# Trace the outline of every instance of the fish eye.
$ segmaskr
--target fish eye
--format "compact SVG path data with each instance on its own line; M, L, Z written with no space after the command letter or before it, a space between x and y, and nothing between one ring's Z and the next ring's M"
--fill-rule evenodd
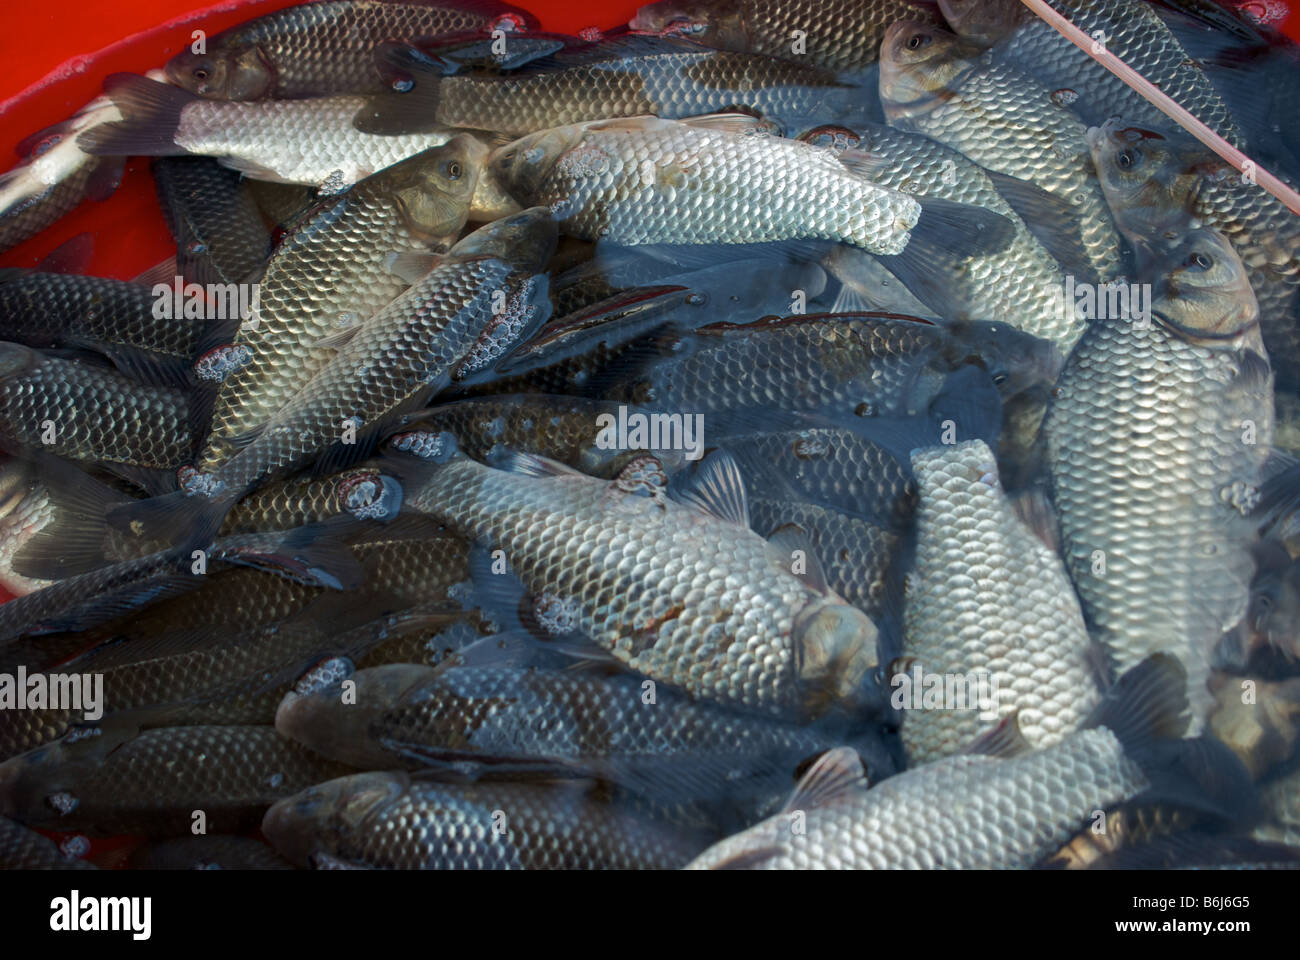
M450 161L446 167L446 174L449 179L454 180L459 179L463 171L460 163L456 161Z
M1194 267L1203 271L1209 270L1213 264L1213 260L1208 256L1200 252L1194 252L1185 260L1185 265L1189 267Z
M194 78L201 81L208 79L210 75L210 73L208 69L200 67L194 70L193 73Z
M923 33L918 33L911 36L907 41L907 45L908 49L916 50L924 47L930 44L932 40L931 36Z
M1140 152L1132 148L1126 148L1118 153L1116 157L1116 164L1122 169L1127 170L1137 165L1141 158Z

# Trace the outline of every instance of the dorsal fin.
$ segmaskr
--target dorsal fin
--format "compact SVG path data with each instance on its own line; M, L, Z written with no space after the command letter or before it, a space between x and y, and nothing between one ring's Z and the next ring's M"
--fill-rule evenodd
M827 805L850 793L867 787L865 770L857 751L849 747L838 747L826 752L808 769L783 809L782 813L812 809Z
M823 593L829 590L827 576L808 535L804 529L796 524L789 523L777 528L768 538L768 543L780 563L812 588Z
M749 515L746 489L737 462L729 452L718 450L706 457L690 479L677 491L676 500L692 505L722 520L749 527Z

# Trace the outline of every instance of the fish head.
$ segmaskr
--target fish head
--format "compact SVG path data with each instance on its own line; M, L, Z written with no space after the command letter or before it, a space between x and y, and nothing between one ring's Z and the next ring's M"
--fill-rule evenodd
M313 748L327 746L329 755L360 769L380 768L392 760L391 754L370 748L369 724L356 722L388 707L396 707L428 680L434 671L430 668L413 664L389 664L355 672L348 680L355 685L359 704L365 704L358 712L337 709L340 700L342 676L331 676L327 682L287 692L277 708L274 722L277 731L287 738Z
M203 98L210 99L240 101L256 100L270 94L275 78L274 71L260 49L255 45L224 47L214 45L205 53L196 53L192 49L183 51L170 59L163 70L169 81Z
M346 841L368 817L400 796L409 787L409 777L401 773L372 772L348 776L325 782L278 801L269 808L262 822L262 832L283 856L301 866L311 866L313 855L334 850L339 841Z
M530 208L481 227L456 244L451 253L457 256L489 256L510 262L522 270L540 272L554 252L558 239L558 226L547 206Z
M951 95L951 89L972 66L971 59L979 53L978 48L950 32L934 25L916 21L898 21L887 29L881 42L879 92L888 117L925 110Z
M640 7L628 26L633 32L687 38L714 49L744 52L749 51L749 41L740 0L663 0Z
M581 144L586 125L573 124L529 134L499 148L493 152L487 165L493 177L511 195L524 202L538 195L544 182L561 157L569 150Z
M1089 128L1087 140L1105 197L1118 226L1130 240L1141 246L1158 239L1169 240L1185 231L1189 208L1200 174L1198 163L1188 164L1188 152L1160 132L1127 125L1113 117L1100 127Z
M1018 0L937 0L944 18L954 31L963 38L982 47L991 46L1012 32L1020 21L1022 5Z
M1243 263L1224 236L1206 227L1188 232L1181 241L1154 255L1147 275L1154 278L1152 293L1152 313L1160 318L1160 322L1186 339L1203 342L1235 339L1257 330L1259 313L1258 304Z
M487 148L471 135L455 136L445 144L422 152L376 174L373 181L382 189L388 191L408 228L418 236L445 242L455 237L466 222L479 175L487 156Z
M798 679L804 691L803 708L808 717L818 716L833 705L858 702L866 681L877 667L878 630L869 617L834 594L826 594L812 601L796 615L792 630Z

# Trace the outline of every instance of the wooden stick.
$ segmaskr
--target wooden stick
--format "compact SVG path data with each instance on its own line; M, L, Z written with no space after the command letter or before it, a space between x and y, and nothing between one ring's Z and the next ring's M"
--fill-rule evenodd
M1106 48L1103 41L1094 40L1043 0L1020 0L1029 8L1071 42L1123 81L1156 107L1175 121L1199 141L1242 173L1248 182L1254 182L1285 204L1293 213L1300 214L1300 194L1249 158Z

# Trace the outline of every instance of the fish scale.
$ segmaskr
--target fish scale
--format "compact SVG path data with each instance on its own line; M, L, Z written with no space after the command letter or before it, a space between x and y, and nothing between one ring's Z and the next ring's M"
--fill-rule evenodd
M864 129L858 149L869 151L873 158L872 179L881 185L913 195L933 196L982 207L1005 215L1015 226L1015 236L1007 251L956 261L941 276L952 284L965 309L948 317L955 320L998 318L1030 334L1054 341L1066 356L1083 331L1085 321L1067 314L1058 307L1063 279L1060 266L1037 241L981 169L960 154L930 139L886 126L874 125Z
M1054 746L1009 759L972 755L948 756L889 779L869 789L848 790L830 802L807 809L803 835L792 834L789 814L782 814L713 847L690 865L691 870L725 867L732 860L742 863L758 849L765 855L758 867L765 869L1028 869L1064 844L1097 809L1105 809L1140 792L1149 784L1143 772L1125 755L1116 735L1105 729L1078 731Z
M902 535L911 523L917 494L909 469L885 448L848 429L819 427L795 431L778 431L727 438L727 445L753 456L760 463L770 467L780 483L771 478L766 471L756 471L749 485L755 496L779 499L786 484L802 499L881 522L886 530Z
M910 710L901 729L910 764L919 765L960 750L999 720L1016 713L1024 738L1034 747L1052 746L1079 727L1097 700L1097 688L1088 658L1089 637L1074 590L1059 558L1030 532L1013 512L1000 487L994 455L981 440L913 452L912 460L920 492L916 523L916 555L906 592L904 657L915 658L922 674L980 675L997 684L991 705L964 710Z
M393 252L424 250L429 242L416 234L403 218L402 208L393 193L391 176L380 175L362 182L340 197L322 202L278 245L261 282L256 324L242 323L234 342L250 351L248 362L225 378L219 389L212 419L212 431L195 465L202 472L210 472L235 454L235 439L256 429L301 390L337 354L337 349L319 342L351 323L359 323L407 289L410 283L393 273L387 262Z
M504 14L514 14L519 26L532 19L520 9L499 3L459 7L453 4L387 2L383 0L328 0L316 3L304 3L260 17L220 33L207 40L208 55L183 52L167 63L167 74L172 81L197 92L200 82L216 79L209 76L198 78L192 73L196 68L213 72L213 60L237 62L250 50L267 64L259 70L261 83L249 88L247 98L291 99L335 93L377 92L385 88L375 68L372 50L380 43L394 38L413 39L446 33L485 30ZM208 96L223 97L230 91L213 90Z
M641 677L626 675L608 677L528 667L455 667L447 670L401 665L360 672L352 678L358 689L357 710L341 704L336 687L285 699L276 718L277 729L325 755L366 769L402 765L395 753L397 745L418 749L432 757L544 763L562 760L578 768L617 775L625 766L654 770L656 762L700 763L699 779L720 790L761 768L769 797L787 788L798 762L830 746L825 738L805 729L688 700L662 690L649 703Z
M566 64L560 54L558 68L512 73L507 78L452 76L439 79L433 119L442 125L481 128L514 135L601 118L652 115L667 119L690 117L744 105L793 133L819 123L858 123L872 115L859 92L835 82L834 77L805 63L796 64L740 53L728 53L680 44L682 51L640 54L635 46L627 55L590 64Z
M367 774L325 784L276 805L267 815L262 829L281 853L303 866L322 853L348 864L381 869L674 869L685 864L704 842L694 836L632 815L586 795L586 786L493 783L471 786L414 781L396 774Z
M195 358L206 323L200 319L182 318L159 319L152 314L157 300L151 287L112 279L71 274L16 271L0 271L0 316L4 317L0 336L35 347L62 345L71 339L126 347L187 364Z
M1151 5L1133 0L1056 0L1053 8L1090 36L1102 30L1105 48L1234 145L1244 148L1244 139L1200 64L1186 51ZM1048 23L1036 17L1023 18L1014 33L993 46L992 56L1035 78L1051 90L1074 90L1080 97L1070 105L1088 124L1098 124L1117 114L1128 124L1166 126L1169 118L1119 78L1074 45Z
M108 368L48 357L14 344L0 344L0 362L7 372L0 376L0 411L4 412L0 434L6 443L49 452L75 460L136 466L151 469L174 469L188 458L192 445L188 417L188 396L180 389L144 385ZM54 443L44 444L45 424L53 422Z
M505 188L523 202L550 206L566 232L578 237L630 245L648 243L757 243L795 238L838 240L884 255L901 253L922 212L916 200L877 186L849 171L830 151L801 142L646 117L626 121L603 121L534 134L495 152L490 166ZM556 142L553 165L533 173L531 156L538 144Z
M756 531L770 532L791 523L807 534L813 552L825 571L829 587L875 620L891 612L889 592L895 575L895 558L902 547L899 536L857 517L813 504L753 497L749 500L751 523Z
M205 811L207 828L214 832L239 832L255 826L268 805L320 781L350 773L349 768L322 758L280 736L269 726L195 726L147 730L135 735L110 730L71 742L68 738L0 764L0 810L31 825L105 835L181 836L190 834L193 811ZM77 801L71 809L49 801L53 796Z
M1166 231L1202 225L1225 235L1244 264L1259 306L1261 330L1280 385L1300 387L1300 317L1300 220L1286 205L1199 146L1181 144L1164 124L1141 134L1113 123L1089 132L1089 140L1116 223L1134 242L1148 246L1161 243ZM1117 165L1122 153L1129 165Z
M791 411L832 410L864 416L920 413L937 392L944 377L964 364L971 355L980 356L990 371L1008 377L1006 392L1015 392L1017 379L1046 373L1042 343L1005 325L983 324L955 327L905 317L853 313L797 316L739 324L716 324L689 334L664 338L658 360L619 376L609 390L611 397L631 403L666 406L685 411L721 414L736 410L773 408Z
M177 147L192 154L222 158L229 165L274 182L319 185L345 186L426 149L444 145L455 132L440 130L404 135L378 136L361 132L353 124L353 118L367 104L363 97L334 97L300 101L242 103L222 101L196 101L185 107L173 139Z
M290 680L281 676L270 690L262 689L266 675L300 658L336 651L348 643L365 644L368 634L353 642L340 635L342 615L330 616L328 624L303 619L326 591L257 570L237 569L213 571L210 581L184 597L161 601L82 636L83 647L101 644L60 669L103 676L106 710L119 711L170 704L186 704L184 712L173 710L166 715L168 724L270 723ZM445 535L410 541L377 540L351 548L366 573L366 584L353 594L355 611L374 607L374 618L415 605L445 601L450 617L456 606L447 596L452 586L469 578L467 543ZM80 717L71 709L13 711L0 726L0 760L58 738ZM203 625L221 623L223 636L204 643L166 644ZM234 692L242 681L249 689L243 693ZM357 634L372 628L366 623Z
M366 323L357 335L274 414L266 430L254 444L225 463L218 474L220 482L243 488L273 470L280 470L322 450L338 439L342 422L355 418L360 430L375 426L424 385L435 386L493 325L527 320L523 306L498 314L494 307L494 291L516 288L520 281L513 265L487 256L446 260L397 300Z
M829 70L856 73L876 62L880 39L886 27L897 19L925 19L938 22L929 9L899 0L734 0L730 2L683 2L679 0L667 0L641 7L631 22L632 29L675 32L720 49L742 50L814 64ZM804 33L804 51L794 52L795 30ZM675 23L679 18L704 26L696 27Z
M1071 205L1088 267L1102 280L1116 277L1121 265L1119 239L1100 187L1085 138L1086 128L1071 114L1052 100L1048 90L1023 73L962 46L953 35L937 29L897 23L886 36L880 91L889 125L925 135L959 152L987 169L1031 182ZM932 41L922 49L935 49L929 61L909 62L906 38L921 29ZM913 88L918 82L926 87L923 94Z
M1089 620L1117 671L1132 666L1154 650L1172 650L1185 660L1194 715L1202 717L1211 701L1205 687L1213 643L1245 613L1252 564L1244 543L1233 541L1228 524L1240 513L1228 501L1235 483L1243 496L1254 486L1271 437L1271 391L1236 384L1243 375L1243 349L1230 343L1218 349L1185 341L1155 318L1149 329L1116 318L1091 325L1061 376L1045 425L1054 498L1060 517L1065 559ZM1244 420L1258 425L1258 446L1242 443ZM1095 568L1094 551L1103 553L1104 573Z
M616 484L574 474L549 478L525 477L457 459L441 468L417 491L408 491L409 505L438 517L472 538L483 538L504 550L511 570L536 597L546 595L573 606L576 627L635 670L695 695L779 713L799 711L802 697L794 632L795 621L812 609L819 596L786 569L764 541L745 528L672 501L621 492Z

